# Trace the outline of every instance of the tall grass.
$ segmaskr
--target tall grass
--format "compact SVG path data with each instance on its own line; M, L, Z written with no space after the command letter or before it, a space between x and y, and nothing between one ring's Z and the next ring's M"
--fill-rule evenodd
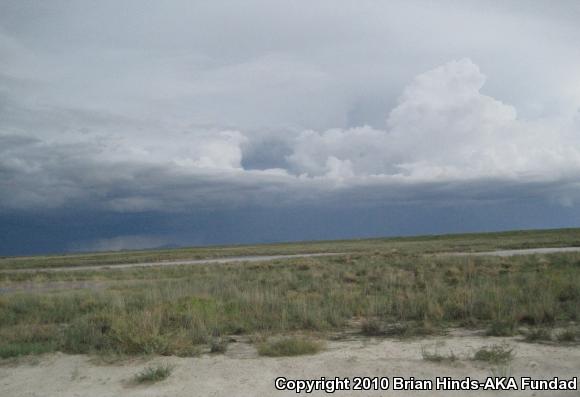
M22 293L0 296L0 350L4 356L56 350L73 353L173 354L186 356L198 354L200 345L208 344L224 335L256 333L286 333L296 331L326 331L342 329L356 319L370 330L388 335L392 329L407 329L407 324L421 325L425 330L452 325L490 327L500 324L547 326L560 322L575 321L580 317L580 254L501 258L430 257L395 253L372 253L344 257L306 258L284 261L238 265L214 265L160 269L135 269L125 272L99 273L99 277L137 278L149 280L97 291L68 291L56 293Z

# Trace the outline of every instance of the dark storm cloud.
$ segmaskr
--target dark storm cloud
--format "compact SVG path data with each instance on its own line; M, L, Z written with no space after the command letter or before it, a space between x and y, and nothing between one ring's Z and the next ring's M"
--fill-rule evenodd
M166 214L174 217L204 211L227 213L240 219L252 207L289 214L296 208L328 208L345 213L413 204L419 208L442 208L449 205L497 205L540 200L539 207L574 211L580 197L580 53L578 47L580 8L576 2L504 2L350 1L289 2L277 1L220 2L6 1L0 7L0 212L5 216L74 211L90 214ZM160 234L130 230L113 232L111 223L100 233L67 248L140 247L174 241L176 234L167 229ZM218 241L206 236L199 241Z

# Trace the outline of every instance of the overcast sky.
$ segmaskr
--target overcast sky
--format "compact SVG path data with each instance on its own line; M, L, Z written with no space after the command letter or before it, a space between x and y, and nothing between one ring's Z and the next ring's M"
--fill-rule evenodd
M580 1L387 1L353 0L285 1L144 1L0 0L0 254L141 248L161 246L259 242L572 226L580 226Z

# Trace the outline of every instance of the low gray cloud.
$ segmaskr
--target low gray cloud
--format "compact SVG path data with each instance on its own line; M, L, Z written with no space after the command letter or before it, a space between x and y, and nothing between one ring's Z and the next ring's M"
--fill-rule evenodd
M155 236L143 235L126 235L124 236L117 236L112 238L100 239L88 242L76 242L69 248L73 251L87 251L91 252L100 251L110 251L133 250L149 249L163 247L167 242L167 238Z
M461 191L461 183L488 183L493 192L494 183L509 182L517 185L560 182L567 187L580 176L580 145L576 119L545 119L530 121L518 119L516 109L480 92L486 78L469 58L450 62L415 77L404 90L395 108L387 115L384 130L367 126L321 131L302 131L286 139L285 168L244 169L243 165L244 153L252 152L252 137L239 131L198 129L148 134L136 139L137 131L128 130L127 135L70 130L44 137L40 133L3 134L0 160L4 188L1 203L5 210L80 205L116 211L177 211L195 208L212 208L252 205L294 205L306 202L323 202L354 193L361 204L382 191L378 198L386 201L420 199L431 191L442 191L441 186L454 186ZM92 117L95 126L108 128L116 124L97 114ZM559 199L569 204L575 202L576 193L568 187ZM74 111L64 115L52 112L64 120L74 120ZM472 199L477 199L482 192L472 190ZM451 193L441 198L447 200L454 198Z
M498 1L473 2L441 1L436 7L425 1L321 1L316 3L254 0L244 3L172 1L168 2L27 2L7 0L0 4L0 212L4 215L74 209L97 213L176 213L256 207L289 209L304 206L365 207L419 203L427 205L515 200L533 197L567 208L576 208L580 191L580 54L577 49L579 6L571 0L546 8L545 2L531 1L517 7Z

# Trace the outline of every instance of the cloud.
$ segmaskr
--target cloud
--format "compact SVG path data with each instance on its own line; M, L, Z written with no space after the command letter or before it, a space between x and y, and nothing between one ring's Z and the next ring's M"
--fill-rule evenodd
M289 157L289 161L297 171L313 176L363 177L368 176L396 177L401 180L432 182L437 181L444 182L485 178L506 178L521 182L539 179L554 180L571 175L580 176L580 137L573 122L558 119L546 120L520 120L514 107L481 93L486 78L470 59L452 61L416 77L405 89L396 107L389 113L384 131L365 126L343 130L335 129L320 132L306 131L297 138L294 151ZM346 171L337 174L337 166Z
M232 208L249 205L279 206L319 202L336 202L341 197L357 197L356 202L401 201L426 198L444 200L465 195L457 183L480 187L472 190L472 200L486 196L484 187L494 181L487 190L501 196L494 187L509 181L520 186L524 184L561 184L561 188L552 188L552 199L571 206L577 196L573 183L580 177L580 145L576 120L519 120L514 107L481 93L486 78L470 59L452 61L415 77L404 90L397 104L388 115L384 130L367 126L321 131L307 130L285 140L289 153L286 157L287 168L243 169L244 152L251 152L252 137L235 130L192 129L144 135L135 140L139 131L129 121L127 134L118 135L87 131L82 133L67 130L47 138L39 134L0 134L0 204L4 211L71 206L126 212L161 211L184 211L202 208ZM92 118L105 127L115 121L96 112ZM55 124L70 122L72 115L68 112L60 115Z
M442 1L436 8L422 2L320 1L304 12L304 7L256 0L240 5L218 3L196 4L178 0L164 4L102 1L88 6L62 1L33 5L7 0L0 9L0 82L0 212L71 208L134 213L150 211L176 212L249 206L289 206L306 204L363 205L383 202L475 200L536 195L572 207L577 201L577 183L580 173L580 56L577 49L579 7L563 4L549 8L537 1L516 8L498 2L482 5Z
M89 242L79 242L72 245L71 250L74 251L88 251L92 252L99 251L110 251L133 250L137 250L154 248L158 248L168 243L166 238L157 236L139 235L125 235L111 238L99 239Z
M296 139L292 153L287 159L297 173L305 173L310 176L322 176L335 173L337 166L349 171L350 176L359 175L379 174L385 172L389 161L389 149L387 143L387 136L385 131L365 126L345 130L333 129L322 132L310 131L304 131Z

